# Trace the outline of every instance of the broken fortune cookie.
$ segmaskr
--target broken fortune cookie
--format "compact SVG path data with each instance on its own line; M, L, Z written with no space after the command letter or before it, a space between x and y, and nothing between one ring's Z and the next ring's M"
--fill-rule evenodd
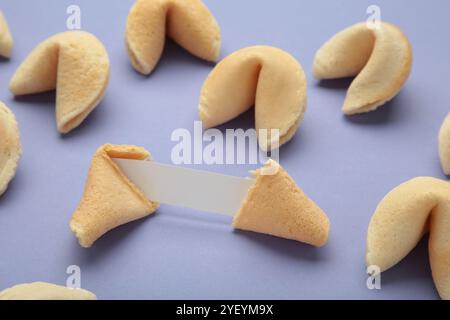
M316 79L333 79L356 76L348 89L342 111L347 115L373 111L395 97L406 81L410 73L412 62L412 50L410 42L400 29L392 24L381 21L377 24L359 23L340 31L324 44L317 52L314 59L313 70Z
M241 49L224 58L209 74L201 89L199 105L199 116L205 128L215 127L236 118L254 105L255 109L255 127L258 134L259 144L263 151L272 150L289 141L294 135L304 117L307 100L307 86L305 74L300 64L292 55L278 48L267 46L254 46ZM271 129L278 130L279 136L271 136ZM268 134L259 135L261 129L266 129Z
M330 225L329 219L319 206L312 201L298 186L295 182L281 166L273 160L269 160L264 167L254 172L256 178L255 183L248 192L243 204L234 218L233 223L234 228L257 232L294 240L310 244L319 247L323 246L327 241L329 233ZM264 171L270 167L275 169L274 174L265 174Z
M126 159L145 160L150 158L150 154L143 148L135 146L123 145L113 145L107 144L100 147L95 153L92 160L87 179L84 193L78 207L74 213L70 222L70 227L78 239L81 246L86 247L90 247L97 239L110 230L125 223L142 218L151 214L159 207L158 203L148 200L145 194L140 190L126 177L118 166L112 159L117 158Z
M142 148L131 146L104 145L98 149L93 158L84 193L81 201L70 222L71 228L84 248L91 246L95 240L108 231L120 225L146 216L154 212L158 207L157 199L147 200L152 197L151 191L147 195L125 175L123 171L112 159L146 160L150 154ZM313 201L308 198L281 166L274 161L269 161L265 166L254 173L256 177L248 190L242 189L247 193L244 199L235 204L241 207L234 216L233 226L238 229L264 233L280 237L299 241L318 246L324 245L327 241L330 225L327 216ZM164 171L159 171L160 177L150 174L144 176L148 179L152 178L165 180L164 174L169 182L175 179L185 179L186 170L189 171L189 184L202 183L205 173L187 169L172 168L165 165ZM204 194L195 194L196 188L184 191L200 201L204 201ZM221 179L227 180L234 177L220 175L214 179L220 183ZM144 162L140 161L136 165L141 166ZM195 208L195 204L191 204L191 208ZM166 193L173 189L167 188ZM175 194L181 190L174 190Z
M17 96L44 92L56 89L56 119L58 131L62 133L67 133L82 123L100 102L104 95L109 79L109 60L108 55L102 43L93 35L87 32L79 31L67 31L52 36L41 43L29 54L17 69L10 82L10 91Z
M126 24L126 44L131 62L136 71L146 75L150 74L154 69L160 58L164 48L166 34L178 44L193 55L208 61L216 61L220 53L221 41L220 29L214 17L201 0L137 0L129 12Z

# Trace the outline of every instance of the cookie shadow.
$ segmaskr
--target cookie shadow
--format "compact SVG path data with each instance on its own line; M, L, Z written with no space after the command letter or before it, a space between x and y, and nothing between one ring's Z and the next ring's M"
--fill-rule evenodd
M77 139L82 139L87 136L91 136L94 131L102 127L102 123L106 123L108 121L107 114L104 110L108 108L108 102L103 100L102 100L82 122L76 127L67 133L63 134L60 134L60 138L64 140Z
M50 106L55 107L56 101L56 92L57 91L54 90L50 91L39 93L23 95L14 96L13 99L15 101L22 104L31 104L39 106Z
M310 132L306 130L302 130L301 125L299 127L291 139L279 147L278 153L279 151L279 159L281 160L285 157L289 157L290 155L295 156L300 156L298 152L300 150L307 150L306 144L314 144L313 137L310 136L306 137Z
M9 62L12 60L9 58L5 58L7 57L0 56L0 64L4 64Z
M138 229L142 228L147 220L152 219L157 212L150 216L130 222L112 229L95 241L93 245L89 248L82 248L75 237L71 245L77 248L73 249L77 254L77 260L84 266L88 267L96 264L103 260L107 256L112 255L115 253L119 254L121 249L126 243L127 241L131 241L132 234L137 232Z
M375 110L365 113L350 115L343 115L344 121L357 125L378 125L395 122L401 120L406 113L406 103L407 105L401 90L395 97ZM320 80L317 85L320 88L343 91L347 91L355 77L344 78L327 80Z
M429 262L428 251L428 236L425 236L419 243L405 258L392 268L382 273L381 276L382 289L388 290L397 286L405 282L417 282L428 283L430 290L434 290L434 286L431 274L431 270Z
M61 139L68 139L73 137L89 135L96 128L98 128L98 124L94 124L101 121L107 121L106 114L103 110L107 108L105 100L107 99L105 94L105 96L89 115L76 127L67 133L59 135ZM41 93L19 96L14 96L13 100L21 104L26 104L33 105L33 108L44 108L48 114L47 117L55 117L56 109L56 91L50 91L48 92ZM57 130L56 123L55 124L55 130Z
M165 72L169 69L180 70L179 68L184 66L195 65L201 67L213 68L216 63L214 62L207 61L193 55L172 40L166 37L164 48L161 56L155 67L149 75L145 75L140 73L132 67L131 63L129 63L131 68L139 75L145 78L150 78L158 76L159 73Z
M225 123L215 127L214 128L219 130L225 135L227 129L243 129L244 131L250 129L254 129L255 127L255 109L253 105L250 109L241 114L235 118Z
M248 231L244 231L235 229L232 233L236 236L242 238L243 241L247 241L264 249L289 258L295 260L307 261L313 263L314 263L326 260L327 251L325 247L319 248L303 243L296 241L258 233Z
M343 115L344 121L357 125L382 125L390 123L394 123L402 120L403 116L406 112L405 109L406 105L402 100L403 95L400 93L390 101L375 110L370 112L352 115Z
M347 90L351 84L354 78L355 77L348 77L344 78L334 79L329 79L319 80L317 84L318 87L320 88L336 90Z

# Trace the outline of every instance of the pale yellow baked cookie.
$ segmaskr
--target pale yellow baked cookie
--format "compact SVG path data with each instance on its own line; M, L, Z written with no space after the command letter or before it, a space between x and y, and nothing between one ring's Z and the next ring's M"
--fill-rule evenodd
M298 186L295 182L281 166L273 160L269 160L264 167L254 172L256 179L255 183L250 189L240 209L233 220L233 226L238 229L252 231L307 243L318 247L323 246L327 241L330 228L330 223L327 216ZM264 174L264 169L268 170L270 174Z
M108 231L128 222L142 218L152 213L158 208L159 204L148 200L145 194L140 190L126 177L118 166L112 159L116 158L125 159L145 160L150 158L150 154L142 147L123 145L113 145L107 144L100 147L93 156L86 183L84 193L78 207L74 213L70 222L70 227L78 239L81 246L85 247L89 247L99 238Z
M221 36L220 29L215 19L208 9L201 0L137 0L129 12L126 25L126 44L132 65L137 71L143 74L150 74L157 64L164 49L165 40L167 35L182 47L192 54L207 61L215 61L219 57L221 44Z
M21 150L20 135L18 125L14 115L10 109L0 101L0 197L6 190L9 183L15 175L19 160L22 152Z
M213 127L229 121L246 111L254 105L255 109L255 125L257 132L261 129L279 129L280 146L292 138L302 120L306 109L307 95L306 77L302 68L295 58L283 50L268 46L253 46L236 51L221 61L212 71L204 83L201 90L199 106L199 115L204 127ZM263 150L270 150L274 144L271 138L258 141Z
M11 53L13 45L13 41L12 36L10 32L8 24L2 12L0 10L0 56L7 58L11 57Z
M10 82L10 91L15 95L23 95L43 92L56 89L56 120L58 130L62 133L66 133L78 126L100 102L105 92L109 79L109 60L108 55L102 43L92 34L81 31L68 31L52 36L37 46L20 65Z
M369 224L367 239L366 260L367 266L376 265L383 271L387 270L403 259L417 244L425 233L429 232L429 257L434 283L442 299L450 299L450 183L439 179L428 177L418 177L401 184L386 195L379 204Z
M450 112L445 119L440 129L439 134L439 153L441 164L443 170L446 175L450 175Z
M412 50L409 40L397 26L381 21L378 28L375 24L370 29L366 23L359 23L343 30L335 35L318 50L315 56L313 67L314 76L318 79L331 79L356 76L348 89L345 101L342 109L344 113L348 115L372 111L389 101L398 93L406 81L410 73L412 62Z
M19 284L7 289L0 291L0 300L97 300L96 295L89 291L82 289L76 289L43 282L35 282L33 283Z

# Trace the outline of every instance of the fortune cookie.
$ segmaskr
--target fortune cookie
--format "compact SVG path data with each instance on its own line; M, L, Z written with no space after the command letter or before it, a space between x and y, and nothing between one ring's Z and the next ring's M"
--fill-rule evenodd
M221 40L220 29L215 19L208 9L201 0L137 0L129 12L126 25L126 45L132 65L139 72L147 75L152 72L159 60L164 48L166 34L177 43L193 55L208 61L215 61L220 54Z
M258 170L253 173L256 179L254 184L250 189L241 207L235 216L233 222L233 226L238 229L257 232L294 240L310 244L319 247L323 246L327 241L330 227L330 223L327 216L298 186L295 182L281 166L273 160L269 160L264 167Z
M303 69L296 59L286 52L277 48L266 46L255 46L238 50L224 59L214 68L205 81L201 90L199 106L199 116L205 128L214 127L229 121L248 110L251 106L255 105L255 126L258 133L260 129L266 129L270 137L263 139L259 133L259 145L264 150L270 150L287 142L292 138L303 118L306 107L306 79ZM271 129L279 129L279 143L275 143L274 139L278 139L278 137L270 135Z
M56 89L56 121L59 132L66 133L78 126L93 110L100 102L105 92L109 79L109 60L108 55L102 43L92 34L81 31L69 31L54 35L37 46L20 65L10 81L10 90L15 96L44 92Z
M0 292L0 300L97 300L96 295L87 290L75 288L70 288L43 282L33 282L35 283L20 284L4 290Z
M0 10L0 56L7 58L9 58L10 57L13 44L13 40L9 29L8 24L2 12Z
M19 160L21 156L21 147L19 129L14 115L10 109L0 101L0 196L6 191L9 183L15 175Z
M403 86L409 75L412 63L412 49L409 41L399 28L386 22L381 22L369 26L367 23L359 23L343 30L335 35L318 50L315 56L313 68L314 76L318 79L331 79L356 76L348 90L342 110L348 115L372 111L394 98Z
M124 174L113 159L124 159L145 160L150 158L150 154L143 148L135 146L106 144L100 147L95 153L92 160L87 179L84 193L78 207L74 213L70 222L70 227L78 239L81 246L85 247L89 247L99 238L108 231L128 222L139 219L151 214L158 208L159 204L148 200L145 194L134 185Z
M450 184L446 181L429 177L419 177L401 184L386 195L379 204L370 222L368 230L366 256L366 262L368 266L374 265L379 267L381 271L387 270L403 259L417 244L425 233L429 232L429 239L428 243L430 263L434 282L438 292L442 299L450 299Z
M450 112L445 119L440 129L439 136L439 153L441 164L443 170L446 175L450 175Z

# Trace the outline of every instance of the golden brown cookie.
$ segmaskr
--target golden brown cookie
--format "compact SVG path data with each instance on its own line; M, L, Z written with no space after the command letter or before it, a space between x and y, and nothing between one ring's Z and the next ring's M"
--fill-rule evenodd
M273 160L269 160L264 167L253 173L256 178L255 184L250 189L240 209L234 219L233 224L234 228L262 233L306 243L319 247L323 246L327 241L330 228L330 223L327 216L298 186L295 182L281 166Z
M238 50L221 61L212 71L204 83L201 90L199 106L199 115L204 127L208 128L220 125L235 118L255 105L255 125L257 132L261 129L275 129L279 129L279 145L284 144L292 138L302 120L306 109L307 95L306 77L301 66L293 56L280 49L268 46L255 46ZM260 147L264 150L272 149L276 144L270 139L259 140Z
M345 114L350 115L372 111L389 101L398 93L406 81L410 73L412 62L412 50L409 40L397 26L381 21L377 28L376 24L369 28L367 23L359 23L343 30L335 35L318 50L315 56L313 68L314 76L318 79L331 79L356 76L348 89L345 101L342 109Z
M97 300L96 296L92 292L82 289L69 288L44 282L35 282L33 283L19 284L7 289L0 291L0 300Z
M417 244L425 233L429 232L429 257L434 283L442 299L450 299L450 184L446 181L429 177L418 177L401 184L388 193L380 202L369 224L367 239L366 262L368 266L374 265L379 267L381 271L387 270L402 260Z
M44 92L56 89L56 119L58 130L62 133L66 133L78 126L93 110L102 99L109 81L109 60L108 55L102 43L92 34L81 31L69 31L54 35L37 46L20 65L10 82L10 90L15 96Z
M131 62L134 68L139 72L146 75L152 72L159 60L164 48L165 40L167 35L182 47L192 54L207 61L216 61L220 53L221 41L220 29L215 19L208 9L201 0L137 0L129 12L126 25L126 44Z
M128 222L142 218L151 214L158 208L159 204L148 200L145 194L140 190L127 178L113 159L128 159L143 160L150 159L150 155L144 148L135 146L105 144L99 148L93 156L86 183L84 193L78 207L74 213L70 222L70 227L78 239L81 246L85 247L89 247L99 238L108 231Z

